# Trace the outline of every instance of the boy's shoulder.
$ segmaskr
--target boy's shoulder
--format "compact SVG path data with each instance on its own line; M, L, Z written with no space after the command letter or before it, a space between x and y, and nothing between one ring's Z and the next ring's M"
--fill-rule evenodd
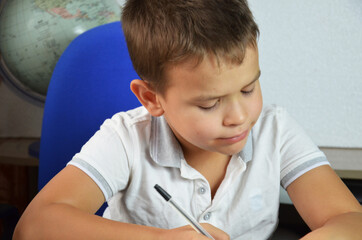
M152 117L151 116L145 107L141 106L127 111L118 112L111 117L111 119L107 119L106 122L109 121L113 122L115 124L121 124L127 126L131 126L139 123L150 122L151 122Z
M262 112L261 113L259 117L260 120L268 118L277 118L280 116L281 116L286 113L286 109L280 106L273 104L269 104L271 105L267 105L263 106Z
M101 125L99 131L107 136L115 134L119 136L123 139L126 138L130 138L131 136L140 134L141 132L145 133L150 131L152 123L152 117L146 109L142 106L127 111L123 111L116 113L112 116L104 121Z
M254 131L259 131L269 129L265 132L268 132L270 134L277 134L284 129L293 128L297 126L296 124L297 124L296 120L292 117L284 107L273 104L270 105L268 105L264 106L260 115L257 122L253 128Z

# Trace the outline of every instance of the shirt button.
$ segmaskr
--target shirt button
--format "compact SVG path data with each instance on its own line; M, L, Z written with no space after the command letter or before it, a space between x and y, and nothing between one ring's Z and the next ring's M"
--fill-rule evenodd
M203 187L200 187L198 190L199 194L204 194L206 191L207 190Z
M209 220L211 217L211 213L209 212L205 214L203 218L204 218L205 221Z

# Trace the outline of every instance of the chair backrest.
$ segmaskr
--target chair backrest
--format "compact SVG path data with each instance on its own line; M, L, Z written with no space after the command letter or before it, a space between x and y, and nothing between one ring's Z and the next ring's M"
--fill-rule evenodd
M132 66L123 34L120 22L115 22L94 28L82 34L72 41L60 58L53 73L48 89L43 118L39 159L39 169L38 186L39 190L69 162L74 154L78 152L82 146L99 128L105 119L110 117L117 112L131 109L141 105L131 91L129 86L132 79L139 78Z

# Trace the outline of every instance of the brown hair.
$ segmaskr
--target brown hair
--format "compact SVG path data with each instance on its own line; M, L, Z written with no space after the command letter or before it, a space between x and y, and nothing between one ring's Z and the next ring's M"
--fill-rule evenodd
M128 0L123 7L121 20L130 56L136 71L142 79L148 81L155 90L162 93L166 84L164 77L165 69L170 66L195 57L198 63L208 54L213 54L219 63L220 59L236 64L241 64L245 54L245 49L250 45L256 46L256 40L259 34L258 27L249 8L246 0Z

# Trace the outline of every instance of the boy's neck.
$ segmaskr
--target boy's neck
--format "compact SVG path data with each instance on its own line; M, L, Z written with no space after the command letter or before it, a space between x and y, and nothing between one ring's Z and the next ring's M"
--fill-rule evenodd
M204 151L195 151L191 152L187 151L183 151L184 157L188 164L192 166L195 165L201 164L202 165L207 165L207 163L219 161L229 161L231 157L231 156L216 152Z
M209 184L211 191L211 197L213 198L218 188L223 180L225 176L226 172L231 156L226 155L219 153L214 152L210 152L204 151L206 152L200 152L197 154L189 155L191 154L184 153L184 157L188 164L196 170L205 177Z

